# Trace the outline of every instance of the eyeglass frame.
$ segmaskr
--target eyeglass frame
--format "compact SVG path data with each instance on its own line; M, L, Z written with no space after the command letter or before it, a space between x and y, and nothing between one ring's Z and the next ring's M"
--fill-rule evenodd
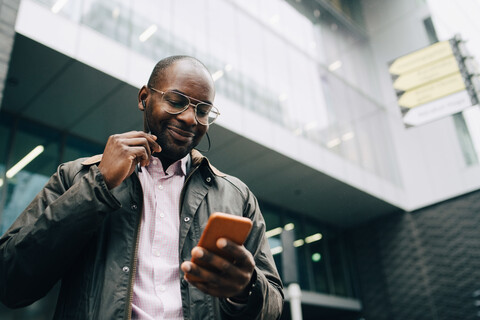
M195 113L195 118L198 122L199 123L204 126L213 124L220 114L218 108L213 105L186 95L177 91L171 90L165 91L165 92L157 89L150 86L146 86L155 92L162 94L162 98L167 92L173 92L187 98L188 102L189 102L181 111L173 113L166 110L164 111L166 112L173 115L177 115L182 113L188 109L191 104L194 109ZM216 114L216 116L211 123L204 124L198 119L197 114L197 106L200 104L204 104L208 105L212 107L210 111L208 112L212 112ZM191 101L194 100L199 102L195 104L194 105Z

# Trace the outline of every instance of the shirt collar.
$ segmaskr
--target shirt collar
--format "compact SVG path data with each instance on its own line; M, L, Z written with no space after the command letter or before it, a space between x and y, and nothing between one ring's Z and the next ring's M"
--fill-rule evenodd
M190 154L187 154L186 156L178 161L176 162L180 162L180 168L181 172L185 177L186 175L188 170L188 166L191 161L190 160Z
M188 154L183 158L178 160L170 165L167 169L165 173L167 175L181 175L186 176L188 169L189 164L191 163L190 154ZM157 161L151 161L147 168L148 168L149 172L151 170L159 170L163 173L163 167L160 159L156 157L153 158Z

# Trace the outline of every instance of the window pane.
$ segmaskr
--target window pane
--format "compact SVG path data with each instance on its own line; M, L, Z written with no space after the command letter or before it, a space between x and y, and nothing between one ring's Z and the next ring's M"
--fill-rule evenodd
M343 253L342 248L339 237L335 237L328 240L329 252L330 263L332 272L333 282L332 294L343 296L348 296L346 284L345 273L345 261L343 261Z
M292 228L295 235L295 239L293 245L295 249L296 256L297 272L298 278L298 282L302 290L314 290L310 280L312 276L313 272L308 262L309 258L305 246L304 237L305 239L305 234L302 222L298 217L298 215L287 215L286 221L285 228L288 229Z
M281 254L282 250L281 236L282 228L282 218L280 212L274 208L266 204L262 204L261 207L262 213L266 222L266 228L268 240L274 259L277 268L280 275L282 275L283 271L282 266L282 258Z
M59 145L56 141L59 135L55 132L37 124L29 122L25 120L21 120L14 136L13 147L7 169L7 178L5 182L6 191L2 217L2 224L1 233L3 234L7 229L41 189L47 181L50 175L55 172L59 158ZM14 169L23 162L25 162L24 166L19 168L19 171ZM29 158L29 162L25 160Z
M324 244L323 233L321 232L319 227L314 225L308 222L305 227L306 232L305 243L306 251L308 262L313 271L313 279L314 291L325 293L329 292L328 288L328 284L326 266Z
M70 136L67 137L61 162L65 162L74 160L79 158L86 157L90 157L94 155L103 153L103 146L95 144L79 138Z

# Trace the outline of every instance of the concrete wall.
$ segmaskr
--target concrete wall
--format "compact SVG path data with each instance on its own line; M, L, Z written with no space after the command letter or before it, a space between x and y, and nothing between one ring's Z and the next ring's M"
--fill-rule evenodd
M351 232L360 283L361 298L364 308L364 318L377 320L426 319L444 320L457 319L470 320L477 319L477 309L474 304L473 291L480 289L480 218L480 192L475 192L413 212L380 219L368 225L356 229Z
M3 92L5 85L8 69L10 58L11 51L13 47L14 38L15 30L15 23L20 0L0 0L0 103L2 100Z

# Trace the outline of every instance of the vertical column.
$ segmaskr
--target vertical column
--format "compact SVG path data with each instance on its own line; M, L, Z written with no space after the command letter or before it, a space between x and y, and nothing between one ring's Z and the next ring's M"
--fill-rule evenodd
M20 0L0 0L0 105L3 98L3 93L8 70L11 52L12 51L15 33L15 23L19 6Z

